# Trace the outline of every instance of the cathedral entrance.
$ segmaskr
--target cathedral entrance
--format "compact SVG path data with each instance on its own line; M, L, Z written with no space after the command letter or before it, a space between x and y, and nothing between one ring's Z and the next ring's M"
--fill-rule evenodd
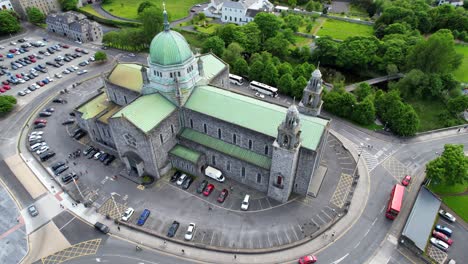
M127 151L123 156L123 160L130 175L131 174L135 173L139 176L143 176L144 172L144 163L140 156L136 153L132 151Z

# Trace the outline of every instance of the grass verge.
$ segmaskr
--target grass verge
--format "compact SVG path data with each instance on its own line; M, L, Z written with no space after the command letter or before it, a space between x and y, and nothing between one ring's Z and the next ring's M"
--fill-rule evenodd
M320 28L317 33L318 36L330 36L335 39L342 40L352 36L372 36L374 31L372 26L347 22L338 20L327 19Z
M443 184L440 184L436 185L431 183L430 185L429 183L429 189L433 192L440 195L455 194L463 193L464 192L468 190L468 184L458 184L451 186Z
M468 201L468 195L464 195L466 196L447 196L442 198L443 202L450 208L459 216L466 222L468 222L468 205L467 207Z
M456 80L460 82L468 83L468 45L463 45L459 44L461 45L456 45L455 48L456 52L464 55L464 57L462 63L459 68L455 71L453 73L455 77Z
M104 17L97 12L96 12L92 6L93 5L86 5L80 8L80 10L82 10L91 14L97 17L104 18L106 17Z

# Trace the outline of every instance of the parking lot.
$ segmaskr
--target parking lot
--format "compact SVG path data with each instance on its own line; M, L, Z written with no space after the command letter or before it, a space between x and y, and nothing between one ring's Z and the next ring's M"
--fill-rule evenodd
M1 42L0 47L0 93L3 94L19 96L30 96L38 90L42 90L53 83L63 78L68 78L73 75L86 74L88 65L94 61L93 53L81 47L80 44L73 45L61 43L54 41L48 41L44 38L33 36L25 39L21 38L8 42Z

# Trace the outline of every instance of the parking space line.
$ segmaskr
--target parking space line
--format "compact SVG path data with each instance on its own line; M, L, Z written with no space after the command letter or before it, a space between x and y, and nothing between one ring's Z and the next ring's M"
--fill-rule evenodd
M278 240L278 245L282 245L282 244L280 240L277 232L274 232L277 240Z
M322 209L321 212L323 212L331 221L332 217L330 216Z
M60 228L58 229L61 230L73 221L76 217L75 215L72 219L71 219Z
M269 236L269 234L267 231L267 235L268 245L269 247L273 247L272 246Z
M313 218L310 218L311 222L313 222L315 226L320 226L316 223L318 222L315 222Z
M291 240L289 236L287 231L283 230L284 233L288 241L288 244L291 243Z
M323 224L326 224L328 222L324 220L319 216L321 215L317 214L314 216L317 216L319 220L323 222Z

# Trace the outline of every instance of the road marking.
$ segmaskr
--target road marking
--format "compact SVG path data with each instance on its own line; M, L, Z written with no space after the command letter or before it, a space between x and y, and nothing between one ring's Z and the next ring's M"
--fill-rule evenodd
M325 223L327 223L327 221L325 221L321 216L320 218L320 214L315 215L322 221Z
M368 229L364 235L365 238L370 231L370 229Z
M210 245L211 245L213 240L214 234L214 232L211 233Z
M292 227L293 232L296 238L296 242L297 240L298 242L299 238L296 232L294 227Z
M314 226L320 226L316 223L318 222L315 222L313 218L309 219L316 225Z
M278 241L278 245L281 245L281 242L278 236L278 234L279 233L275 232L276 237Z
M381 213L385 210L386 206L385 204L381 210L380 209L380 213Z
M321 212L323 212L331 221L332 217L327 214L326 211L325 212L322 208Z
M378 218L376 217L372 223L371 226L373 226L376 222Z
M346 255L345 255L341 258L331 263L333 264L337 264L346 258L349 254L348 252Z
M289 236L287 231L283 230L283 231L285 234L288 241L288 244L291 243L291 240Z
M61 230L73 221L76 217L75 215L72 219L71 219L58 230Z
M353 247L356 248L361 244L359 243L362 241L360 241Z

